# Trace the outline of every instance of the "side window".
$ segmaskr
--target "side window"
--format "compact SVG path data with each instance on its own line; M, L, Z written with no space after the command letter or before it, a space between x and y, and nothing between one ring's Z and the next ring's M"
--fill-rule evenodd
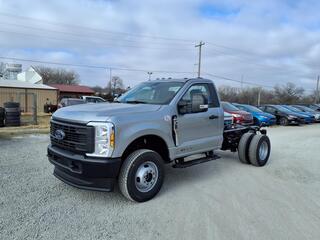
M275 113L275 109L271 107L267 107L266 110L267 112L271 113Z
M208 84L195 84L190 87L181 99L179 103L183 103L184 107L183 112L186 113L192 113L203 112L207 111L208 107L208 104L211 99L210 90Z
M246 111L246 109L241 106L235 106L241 110Z
M209 107L214 107L212 108L219 107L220 107L220 104L216 90L217 89L215 89L213 84L209 84L210 90L211 99L210 97L209 100Z
M182 100L186 101L191 103L191 97L197 94L202 95L204 98L204 104L208 104L208 99L210 94L209 93L208 85L206 84L198 84L191 86L182 98Z

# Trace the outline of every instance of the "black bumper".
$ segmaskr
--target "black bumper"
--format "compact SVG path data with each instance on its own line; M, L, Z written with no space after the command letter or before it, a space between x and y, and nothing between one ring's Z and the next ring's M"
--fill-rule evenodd
M55 176L62 181L68 184L82 189L86 189L102 191L113 191L115 181L118 176L121 164L121 158L91 158L81 155L72 153L49 145L47 150L48 154L48 158L51 163L55 166L54 171L54 176Z

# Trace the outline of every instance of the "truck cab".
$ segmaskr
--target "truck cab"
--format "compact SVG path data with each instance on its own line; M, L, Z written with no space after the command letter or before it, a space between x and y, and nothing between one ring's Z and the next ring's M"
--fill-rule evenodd
M73 106L60 109L54 113L51 122L51 143L48 147L48 159L55 166L54 175L61 180L69 184L80 188L104 191L112 191L115 183L118 182L121 193L130 200L141 202L149 200L157 194L161 187L164 175L163 163L172 163L174 167L181 168L216 159L215 151L221 149L225 140L224 129L224 113L214 84L211 80L200 78L193 78L189 79L174 79L150 81L142 83L121 96L113 103L105 103ZM202 153L204 157L189 162L185 161L186 157ZM245 127L240 132L246 131Z

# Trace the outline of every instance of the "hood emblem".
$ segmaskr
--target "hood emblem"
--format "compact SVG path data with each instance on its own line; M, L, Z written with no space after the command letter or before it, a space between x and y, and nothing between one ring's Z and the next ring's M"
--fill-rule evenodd
M58 140L63 140L65 137L65 132L62 130L59 129L54 132L54 137Z

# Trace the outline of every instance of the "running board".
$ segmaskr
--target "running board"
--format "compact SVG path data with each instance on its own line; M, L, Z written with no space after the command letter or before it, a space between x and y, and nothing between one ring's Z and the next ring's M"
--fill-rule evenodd
M221 157L217 155L212 155L214 156L200 158L192 160L186 162L182 161L181 162L177 162L173 165L171 166L174 168L184 168L199 164L215 160L221 158Z

